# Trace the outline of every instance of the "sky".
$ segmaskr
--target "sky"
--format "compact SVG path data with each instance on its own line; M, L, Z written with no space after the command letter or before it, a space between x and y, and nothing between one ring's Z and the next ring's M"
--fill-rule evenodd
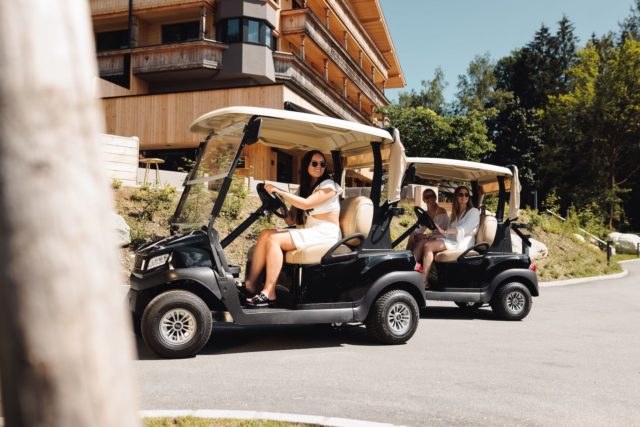
M598 36L618 29L618 24L629 14L634 0L386 0L379 0L407 83L404 89L386 89L386 96L394 102L400 92L419 88L422 80L432 79L438 65L442 68L448 84L444 92L447 101L453 101L457 89L458 75L464 74L471 60L476 56L488 52L495 61L528 43L543 23L555 33L558 22L565 14L574 25L574 34L578 36L582 47L594 32Z

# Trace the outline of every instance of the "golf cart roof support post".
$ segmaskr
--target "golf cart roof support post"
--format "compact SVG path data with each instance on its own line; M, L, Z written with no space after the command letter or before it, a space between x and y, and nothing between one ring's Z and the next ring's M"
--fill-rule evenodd
M479 188L480 188L477 181L472 181L471 183L472 199L473 206L477 207L479 210L480 206L480 199Z
M215 221L224 203L231 184L233 175L245 146L250 145L249 140L251 136L249 131L252 127L252 122L262 120L254 115L248 122L244 129L244 134L230 167L227 175L224 179L217 198L212 210L208 227L212 228Z
M371 144L373 152L374 162L374 171L371 190L370 197L373 203L375 209L379 209L380 205L380 200L382 181L382 158L381 149L382 143L374 141Z
M498 204L496 215L497 222L503 222L505 203L507 197L505 187L505 180L503 176L498 176L497 179L499 187Z
M204 153L206 147L210 139L214 136L214 132L210 132L201 143L198 148L198 152L194 166L185 178L183 185L184 188L177 206L172 217L169 219L170 227L170 231L172 235L176 231L174 225L177 219L178 213L181 212L188 197L190 190L191 186L187 186L187 182L195 177L195 174L198 169Z
M337 150L332 150L331 153L333 162L334 170L334 179L339 185L343 186L343 172L341 152Z

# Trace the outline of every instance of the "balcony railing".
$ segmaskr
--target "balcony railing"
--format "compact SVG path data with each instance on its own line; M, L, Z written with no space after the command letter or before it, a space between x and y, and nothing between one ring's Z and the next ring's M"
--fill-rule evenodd
M184 7L187 4L213 4L214 0L138 0L133 0L133 10L137 11L145 9L164 8L174 6ZM117 13L128 11L129 4L129 0L90 0L90 7L92 16Z
M345 74L358 87L360 91L377 105L385 105L389 102L378 87L347 52L344 48L322 24L316 16L309 9L297 9L295 10L288 10L281 12L281 30L283 34L290 34L303 33L309 37Z
M134 74L140 74L179 70L202 69L217 69L221 68L223 51L228 47L226 44L208 40L197 40L197 41L178 43L174 44L140 47L131 49L132 57L132 66Z
M320 103L326 106L328 110L333 111L343 118L354 121L368 123L369 119L368 115L362 112L354 105L342 96L340 92L333 87L296 56L292 53L278 52L273 53L276 80L280 81L284 81L294 85L301 90Z
M100 77L109 77L124 75L124 58L126 53L123 51L115 51L99 52L97 55L98 68Z
M229 46L225 44L209 40L197 40L195 41L163 45L147 46L101 52L97 53L99 73L100 77L108 77L122 75L124 71L124 58L126 54L131 54L131 61L133 73L138 75L152 73L188 70L213 70L220 69L222 65L222 52Z

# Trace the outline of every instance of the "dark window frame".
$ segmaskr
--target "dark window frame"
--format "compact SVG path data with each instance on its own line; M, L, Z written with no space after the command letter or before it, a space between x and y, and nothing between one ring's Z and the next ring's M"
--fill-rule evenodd
M276 50L277 43L274 35L275 29L265 20L248 17L235 17L222 20L217 23L217 40L227 44L236 43L243 43L255 45L265 46L272 50ZM258 41L249 41L249 27L251 23L258 23ZM233 21L238 23L239 30L239 34L233 34L233 37L230 37L229 28L229 23Z
M95 35L96 51L101 52L113 50L125 49L129 48L129 32L128 28L123 30L116 30L112 31L96 32Z
M187 22L182 22L170 24L165 24L161 25L161 44L169 44L187 42L201 39L200 38L200 21L185 21ZM175 40L171 40L171 36L178 36ZM169 32L172 30L177 30L173 34Z

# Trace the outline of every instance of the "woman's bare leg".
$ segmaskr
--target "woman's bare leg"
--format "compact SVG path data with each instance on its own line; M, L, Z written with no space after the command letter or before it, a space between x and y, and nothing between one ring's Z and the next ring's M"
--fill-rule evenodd
M266 262L266 274L265 285L262 291L268 298L272 300L276 298L276 283L283 265L284 255L283 251L287 251L294 250L296 247L288 231L279 231L268 236L265 248Z
M428 277L429 271L434 259L436 253L446 250L446 247L443 241L439 239L427 241L423 246L423 269L422 274L425 285L425 288L428 288Z
M417 261L421 262L422 260L424 248L424 244L426 241L424 237L420 236L419 236L415 238L415 239L413 251L414 256L416 260Z
M279 231L272 229L262 230L259 236L252 254L250 270L245 281L245 285L248 291L252 293L258 291L255 287L261 273L265 266L266 260L266 249L268 237Z

